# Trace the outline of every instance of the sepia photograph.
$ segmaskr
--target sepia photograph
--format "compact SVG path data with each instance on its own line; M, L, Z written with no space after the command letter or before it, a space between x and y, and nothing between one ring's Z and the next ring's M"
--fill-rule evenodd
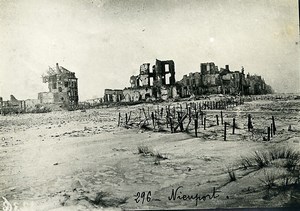
M300 210L300 87L299 0L0 0L0 210L7 211L159 210Z

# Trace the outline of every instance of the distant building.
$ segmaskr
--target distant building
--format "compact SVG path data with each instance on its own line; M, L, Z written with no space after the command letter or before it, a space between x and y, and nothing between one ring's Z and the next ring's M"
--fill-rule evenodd
M0 97L0 113L3 114L12 112L13 113L18 113L25 112L26 110L26 102L24 100L20 100L16 99L13 95L10 95L10 100L5 101L4 102L2 97Z
M178 82L180 86L179 93L180 97L188 97L192 95L213 94L223 94L238 95L261 94L267 94L272 93L271 87L265 84L264 80L259 76L250 76L249 74L245 77L243 66L241 71L232 71L229 69L229 65L225 65L225 68L219 68L212 62L208 63L200 63L200 72L191 73L188 75L184 75L182 79Z
M55 68L53 68L49 67L47 74L42 77L44 83L48 83L48 86L49 92L42 92L38 94L38 98L40 102L40 103L45 104L49 103L60 104L71 107L73 106L77 106L78 104L78 78L76 78L75 73L68 70L63 67L58 65L58 63L57 63Z

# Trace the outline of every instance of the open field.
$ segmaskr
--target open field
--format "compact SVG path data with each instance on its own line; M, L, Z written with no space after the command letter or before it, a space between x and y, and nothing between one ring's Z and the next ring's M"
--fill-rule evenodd
M190 123L188 132L171 133L169 128L161 121L161 128L154 131L149 120L149 127L139 127L138 123L141 117L140 108L149 108L150 112L156 109L157 105L142 104L133 106L96 109L91 109L84 111L63 111L40 114L31 114L0 116L0 196L4 197L12 204L17 202L20 209L35 210L68 210L131 209L186 208L247 207L275 207L299 205L299 162L298 152L300 152L300 100L280 101L265 101L259 100L223 110L224 119L228 124L226 141L224 141L224 124L217 125L215 115L220 115L220 110L205 110L206 122L206 130L200 122L196 138L194 131L194 123ZM172 190L180 187L181 194L196 195L212 195L214 187L218 197L204 200L192 200L169 200ZM272 124L272 115L276 123L276 134L272 136L270 141L266 141L266 128ZM148 192L151 191L151 200L135 202L137 192ZM247 126L247 115L251 113L254 131L249 133ZM124 115L132 111L128 124L124 126ZM264 160L260 166L256 159L265 153L268 157L262 156ZM232 134L232 120L234 116L236 123L235 134ZM274 157L272 153L285 150L282 156ZM121 126L118 128L119 111L122 117ZM168 103L158 105L164 108ZM178 102L172 104L178 107ZM250 162L245 165L245 159ZM296 154L291 156L287 152Z

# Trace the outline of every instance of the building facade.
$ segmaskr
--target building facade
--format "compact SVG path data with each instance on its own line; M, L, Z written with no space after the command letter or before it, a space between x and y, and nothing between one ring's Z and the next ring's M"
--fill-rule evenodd
M173 60L159 61L161 60L156 59L155 65L153 65L151 69L150 63L145 63L140 66L139 75L134 75L130 77L130 87L125 88L123 91L124 101L127 102L135 102L143 100L150 100L161 99L165 100L169 98L175 97L177 94L175 84L176 80L175 79L175 64Z

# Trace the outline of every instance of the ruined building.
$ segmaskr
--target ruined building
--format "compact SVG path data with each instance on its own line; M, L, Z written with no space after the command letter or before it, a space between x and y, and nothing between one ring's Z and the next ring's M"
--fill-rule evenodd
M272 93L271 87L267 85L261 77L256 75L252 76L249 75L245 76L244 69L242 66L241 71L231 71L228 65L221 69L212 62L200 63L200 71L184 75L180 81L176 82L175 77L175 66L174 61L170 60L164 61L156 60L155 65L151 67L149 63L142 64L140 67L139 74L130 77L130 86L122 90L105 89L104 102L121 102L119 101L132 102L160 99L165 100L169 98L183 97L189 97L193 95L214 94L244 95L267 94Z
M10 100L5 101L4 102L2 97L0 97L0 114L9 113L9 112L18 113L25 112L26 110L26 102L24 100L20 100L16 99L13 95L10 95Z
M177 95L175 84L175 66L174 61L170 60L164 61L156 60L156 63L151 68L149 63L142 64L140 67L139 75L134 76L134 75L130 77L130 82L131 86L123 90L124 101L128 102L133 101L137 101L151 99L162 99L167 100L165 99L171 98Z
M63 67L58 65L58 63L57 63L55 68L51 68L50 66L48 72L47 70L47 75L42 76L43 81L44 83L48 83L48 86L49 92L42 92L38 94L38 98L41 104L47 104L49 103L54 104L58 104L70 107L73 107L78 105L78 80L75 75L75 73L68 70Z
M124 99L123 94L123 90L115 89L105 89L104 94L104 102L119 102L123 100Z
M231 71L228 64L223 68L219 68L212 62L209 63L200 63L200 72L191 73L188 75L184 75L182 80L179 82L180 86L180 90L179 93L180 97L187 97L192 95L211 94L227 94L236 95L263 94L267 94L272 92L270 86L267 86L260 76L250 76L249 74L245 77L243 66L241 71Z
M129 81L131 86L124 89L125 90L113 89L105 89L104 94L104 102L118 102L122 101L129 102L135 102L143 100L156 99L166 99L171 98L177 96L177 93L175 85L175 66L174 61L170 60L162 61L156 60L155 64L151 68L150 63L145 63L140 66L139 74L131 76Z

